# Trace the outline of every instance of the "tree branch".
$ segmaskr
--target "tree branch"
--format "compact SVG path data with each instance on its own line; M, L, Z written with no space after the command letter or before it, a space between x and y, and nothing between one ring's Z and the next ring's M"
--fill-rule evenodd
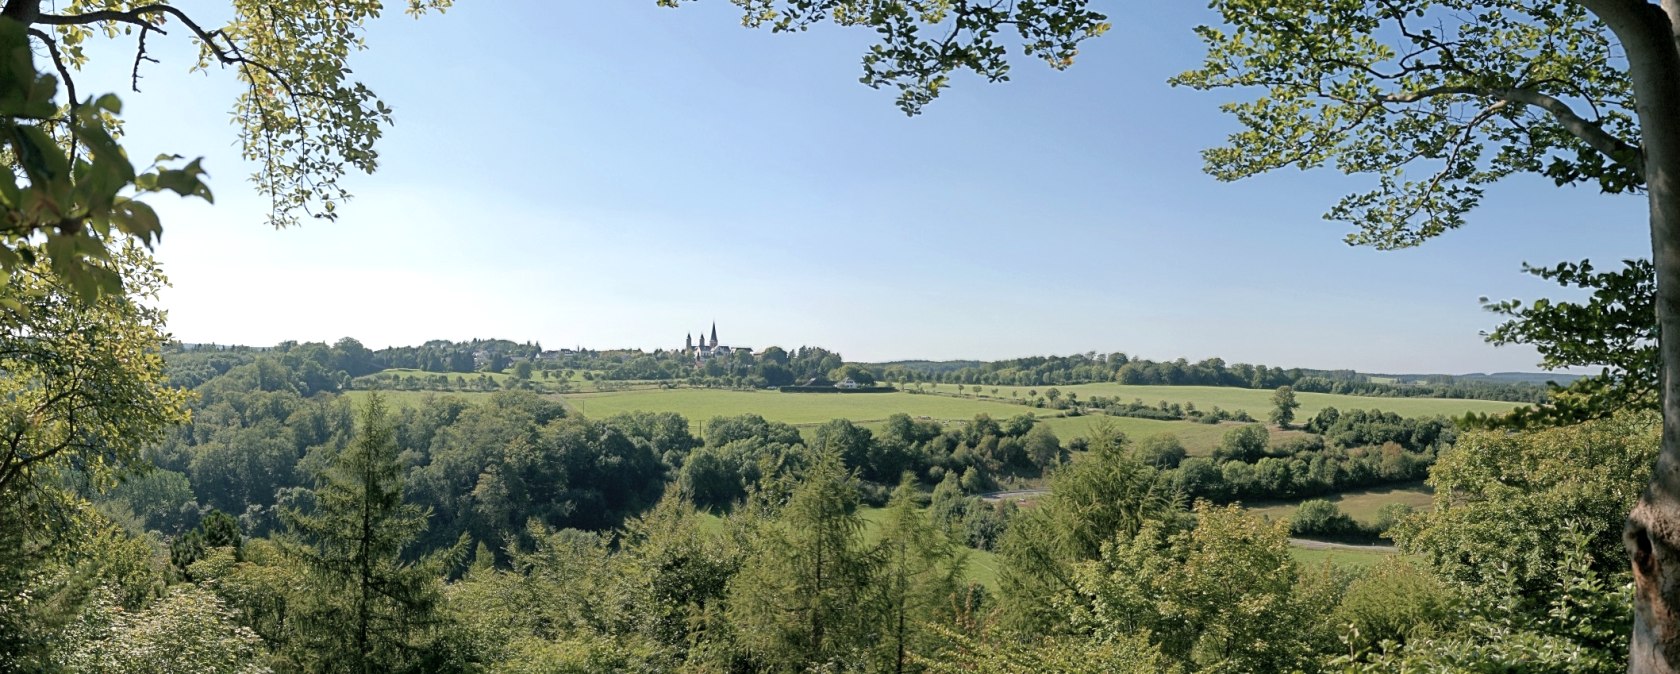
M163 34L168 34L147 19L147 15L166 14L174 17L193 32L219 62L225 65L237 65L257 68L272 77L294 98L298 95L283 74L271 66L245 57L236 46L220 30L207 31L180 9L167 4L154 4L134 8L126 11L112 10L103 10L74 15L41 14L35 23L50 25L85 25L108 22L120 22L134 25ZM227 43L225 47L217 41L218 36Z
M146 39L148 32L156 29L149 25L143 25L138 40L137 50L131 73L131 89L136 93L141 93L138 88L139 70L142 61L157 63L157 60L146 55Z
M1553 96L1524 88L1514 88L1495 93L1499 98L1536 107L1546 111L1567 131L1616 163L1632 171L1643 180L1645 176L1645 164L1642 150L1607 132L1599 125L1581 117L1565 102Z
M37 38L45 45L56 68L65 85L69 101L69 108L73 111L79 104L75 89L75 85L66 65L63 60L56 41L48 34L40 29L31 27L27 32L32 36Z
M1598 124L1579 116L1566 102L1553 96L1527 88L1487 89L1463 85L1445 85L1417 91L1389 94L1378 98L1378 103L1414 103L1429 98L1445 95L1464 95L1493 98L1526 105L1546 111L1568 132L1619 165L1627 168L1644 179L1644 161L1641 149L1607 132Z

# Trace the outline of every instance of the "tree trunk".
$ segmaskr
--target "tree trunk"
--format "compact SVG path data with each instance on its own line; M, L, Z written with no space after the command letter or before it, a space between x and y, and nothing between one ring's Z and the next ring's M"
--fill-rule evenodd
M1666 673L1680 671L1680 375L1680 285L1680 52L1671 15L1680 16L1680 0L1663 0L1661 7L1641 0L1604 11L1592 6L1613 3L1585 2L1611 27L1626 50L1642 136L1657 292L1657 314L1661 360L1663 428L1660 452L1651 483L1630 515L1624 535L1630 553L1635 581L1635 620L1630 646L1629 672Z

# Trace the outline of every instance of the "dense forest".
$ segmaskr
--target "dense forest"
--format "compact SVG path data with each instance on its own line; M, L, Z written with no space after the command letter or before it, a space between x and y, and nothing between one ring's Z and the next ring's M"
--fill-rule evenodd
M1607 519L1558 521L1551 509L1604 513L1624 507L1637 486L1628 465L1648 461L1655 444L1651 419L1635 415L1531 436L1459 431L1450 421L1327 409L1300 423L1300 433L1274 442L1263 425L1232 423L1211 457L1190 457L1171 434L1132 440L1099 422L1089 435L1064 441L1030 415L946 424L899 415L872 430L841 419L804 430L751 415L693 421L671 413L582 418L532 391L506 390L475 402L440 393L397 408L375 396L358 405L341 392L351 371L367 371L372 354L347 341L268 348L173 350L166 361L168 381L192 388L189 423L172 426L141 450L142 466L101 487L80 464L66 463L28 488L34 507L48 507L71 537L25 544L6 567L12 594L0 615L5 671L344 671L734 671L1381 671L1393 666L1562 667L1556 671L1613 671L1627 614L1614 588L1626 558ZM1338 493L1352 487L1416 482L1431 468L1441 501L1426 515L1395 508L1369 530L1324 503L1273 523L1224 503ZM1389 535L1411 554L1363 571L1298 563L1287 550L1288 534L1354 538ZM1045 479L1046 491L1030 509L982 497L1004 481ZM995 555L995 581L974 580L980 554Z

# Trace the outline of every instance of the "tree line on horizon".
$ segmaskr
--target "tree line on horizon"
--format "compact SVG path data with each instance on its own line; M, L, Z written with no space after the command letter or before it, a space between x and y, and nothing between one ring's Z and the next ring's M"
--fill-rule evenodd
M741 352L700 362L678 351L605 350L570 350L545 358L540 343L519 343L507 340L429 341L421 345L371 350L348 336L333 344L286 342L268 348L204 345L180 348L204 353L207 360L237 361L238 354L301 349L330 349L334 354L332 365L354 379L389 369L415 370L443 376L515 370L522 379L544 379L556 374L574 374L604 382L646 381L747 388L770 388L800 384L810 380L837 381L848 377L867 385L879 382L1012 386L1040 386L1111 382L1131 385L1204 386L1269 389L1287 386L1298 392L1387 397L1419 397L1477 399L1538 404L1549 400L1547 387L1521 382L1498 382L1437 375L1416 383L1381 383L1353 370L1287 369L1241 363L1227 365L1222 359L1155 361L1130 357L1123 353L1027 357L951 367L935 362L868 364L847 362L837 353L818 347L802 347L790 351L772 345L756 354ZM441 388L466 389L472 382L451 383L446 377ZM422 375L414 385L419 388L439 388Z

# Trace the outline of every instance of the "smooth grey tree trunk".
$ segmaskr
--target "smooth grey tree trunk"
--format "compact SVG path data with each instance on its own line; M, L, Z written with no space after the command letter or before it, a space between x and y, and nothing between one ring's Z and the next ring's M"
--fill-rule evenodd
M1624 537L1629 548L1635 580L1635 619L1630 648L1629 672L1665 674L1680 670L1680 375L1680 285L1680 31L1680 0L1662 0L1661 5L1642 0L1577 0L1610 26L1626 52L1640 126L1650 213L1649 221L1656 278L1663 423L1661 449L1651 483L1630 515Z

